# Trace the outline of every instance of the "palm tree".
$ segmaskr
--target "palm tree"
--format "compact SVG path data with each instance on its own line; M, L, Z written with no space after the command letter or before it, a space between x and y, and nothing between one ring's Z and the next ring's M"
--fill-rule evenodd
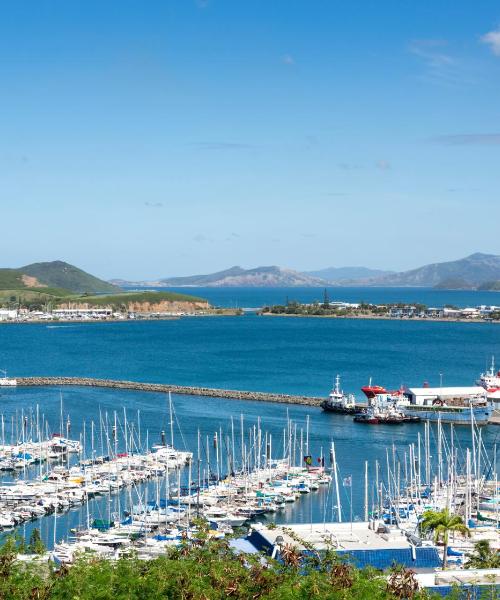
M456 532L466 536L470 536L470 532L464 523L462 517L450 513L448 509L440 511L429 510L424 512L421 527L422 531L430 531L434 532L434 540L436 543L441 540L443 544L443 561L442 565L443 571L447 566L447 556L449 533Z
M464 566L467 568L488 569L500 567L500 555L497 550L491 549L489 540L479 540L474 546L474 552L466 555L468 559Z

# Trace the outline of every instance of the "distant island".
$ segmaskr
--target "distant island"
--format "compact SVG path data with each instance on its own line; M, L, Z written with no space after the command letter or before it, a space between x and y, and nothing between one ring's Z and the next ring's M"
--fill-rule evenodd
M430 264L414 269L402 272L398 272L362 267L333 267L305 272L274 266L264 266L248 269L237 266L210 274L181 277L165 277L150 281L129 281L122 279L116 279L109 281L113 285L123 287L233 287L343 287L347 286L362 287L423 287L456 290L500 290L500 256L481 253L475 253L459 260Z
M112 280L112 283L126 286L183 287L323 287L326 283L322 279L296 271L275 266L263 266L251 269L245 269L235 266L228 269L211 274L180 277L161 278L155 281L129 282L122 280Z
M494 306L460 308L453 306L447 306L439 308L431 308L423 304L388 303L383 305L363 302L359 303L333 302L329 300L326 290L323 302L304 303L288 302L283 305L275 305L263 307L259 313L264 316L281 316L372 319L400 319L441 321L486 322L500 322L500 307Z

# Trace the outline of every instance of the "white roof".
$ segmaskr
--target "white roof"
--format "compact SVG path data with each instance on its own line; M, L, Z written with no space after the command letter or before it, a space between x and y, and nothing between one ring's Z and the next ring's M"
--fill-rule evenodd
M466 386L464 387L435 387L409 388L410 393L417 396L456 396L485 394L485 389L480 386Z

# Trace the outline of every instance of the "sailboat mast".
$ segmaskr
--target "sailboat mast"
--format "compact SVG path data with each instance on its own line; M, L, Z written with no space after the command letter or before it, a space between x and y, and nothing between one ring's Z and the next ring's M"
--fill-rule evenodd
M171 392L168 393L169 401L169 409L170 421L171 447L174 448L174 430L173 411L171 393Z

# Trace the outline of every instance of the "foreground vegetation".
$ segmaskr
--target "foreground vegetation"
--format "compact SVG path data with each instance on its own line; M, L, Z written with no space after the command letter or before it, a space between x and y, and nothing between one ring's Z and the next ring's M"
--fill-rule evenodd
M198 539L167 551L165 555L149 561L138 560L133 552L117 561L103 559L91 553L81 555L71 567L57 567L50 562L38 530L34 529L27 544L20 535L7 537L0 549L0 600L155 600L160 599L183 600L222 600L228 598L236 600L298 600L307 599L342 600L436 600L442 595L419 589L413 571L395 565L386 573L370 568L359 569L341 560L332 549L318 555L307 542L301 541L310 552L305 558L293 545L283 545L280 550L282 559L278 562L262 554L241 554L232 549L227 539L216 541L208 539L208 526L203 521L197 521ZM468 555L467 568L499 568L499 555L483 540L476 544L474 553ZM433 531L438 537L463 526L450 515L431 511L426 516L426 528ZM481 587L481 592L455 587L448 598L454 600L495 600L499 598L495 585ZM18 561L18 554L28 555L29 561Z
M0 600L114 600L125 599L220 600L228 598L239 600L298 600L309 598L336 600L428 599L438 597L418 590L412 571L394 568L390 574L383 574L373 569L360 570L338 561L334 552L328 552L321 558L313 555L304 563L293 548L282 548L283 563L263 558L260 554L252 555L236 555L226 541L199 542L195 545L173 548L166 555L150 561L140 561L132 555L113 562L90 555L80 557L73 566L56 569L44 562L21 562L16 559L18 549L14 540L9 538L0 551ZM30 551L44 552L42 547L31 546Z

